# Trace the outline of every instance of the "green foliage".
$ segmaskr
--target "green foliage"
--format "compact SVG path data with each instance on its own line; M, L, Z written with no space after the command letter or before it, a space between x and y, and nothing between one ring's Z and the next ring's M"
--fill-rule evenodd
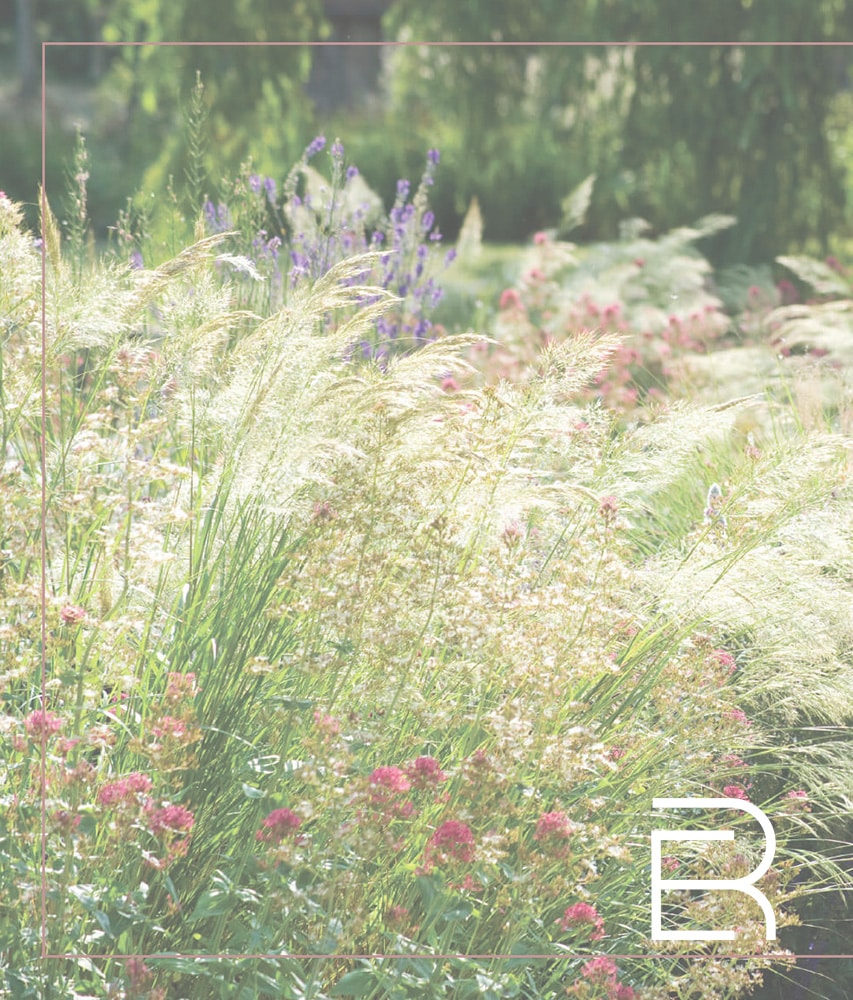
M739 226L714 243L714 257L731 260L767 259L772 252L814 238L825 243L844 204L843 182L826 134L831 100L843 83L847 67L846 50L811 47L675 46L619 48L407 48L396 51L392 93L396 119L442 130L440 144L458 173L458 200L465 204L475 193L482 204L489 238L499 240L540 229L542 213L553 219L560 199L589 172L598 174L589 231L608 236L625 214L642 216L662 230L700 213L721 212L736 215ZM425 5L399 0L388 13L388 28L402 38L524 41L532 39L621 41L756 40L842 40L850 35L849 9L833 0L804 7L796 2L746 4L736 0L712 7L688 7L680 3L573 3L526 5L509 1L495 8L473 3L441 2ZM531 189L539 196L535 208L526 201Z

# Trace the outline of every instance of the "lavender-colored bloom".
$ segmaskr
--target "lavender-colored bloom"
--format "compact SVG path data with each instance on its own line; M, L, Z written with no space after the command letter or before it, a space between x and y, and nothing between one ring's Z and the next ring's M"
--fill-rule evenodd
M457 254L456 248L450 248L447 252L445 256L445 264L448 265L456 258Z
M142 269L144 265L143 257L140 251L136 250L130 255L130 267L133 269Z
M359 172L357 167L352 165L347 168L346 175L346 180L349 181L358 175Z
M428 232L432 227L435 221L435 217L432 211L429 210L424 213L422 220L422 225L425 232Z
M231 227L231 220L229 211L226 205L221 203L216 206L209 200L203 205L203 214L208 227L213 233L223 232Z
M344 148L342 143L338 140L336 140L331 147L330 152L333 158L342 159L344 155Z
M405 200L408 196L410 188L410 182L404 178L397 181L397 193L398 199Z
M254 174L249 177L249 186L253 193L259 193L261 189L262 184L260 175Z
M440 161L440 153L438 149L430 149L427 153L427 162L433 165L437 165Z
M430 234L429 239L432 241L439 241L443 238L440 232L436 230L436 231Z
M276 199L277 193L276 183L274 179L270 177L266 177L264 181L264 186L267 197L271 204L274 204Z
M321 151L325 147L326 141L325 136L320 135L316 137L309 145L306 149L305 154L306 159L309 159Z

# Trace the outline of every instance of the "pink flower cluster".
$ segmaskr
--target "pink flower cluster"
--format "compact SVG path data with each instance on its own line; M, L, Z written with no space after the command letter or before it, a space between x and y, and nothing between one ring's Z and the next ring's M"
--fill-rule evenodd
M192 698L198 693L199 689L196 682L196 674L192 672L184 674L177 672L169 672L167 678L166 699L170 701L178 701L185 697Z
M733 674L737 668L734 656L728 651L721 649L714 649L711 653L712 658L722 669L726 671L729 676Z
M405 773L414 788L423 788L436 786L446 779L446 775L441 769L439 762L432 756L420 756L407 766Z
M314 711L314 722L320 730L327 738L336 735L340 732L340 722L332 716L328 714L324 715L319 711Z
M375 769L370 775L368 780L370 785L369 800L373 807L380 810L384 813L403 818L410 818L414 812L414 804L408 800L401 801L401 796L411 789L411 783L407 777L401 769L393 766L382 766Z
M464 822L456 820L448 820L439 826L430 838L426 849L424 871L429 871L434 864L445 864L451 861L469 863L475 859L475 841L472 831Z
M749 801L749 797L744 788L740 785L735 784L733 785L728 785L723 788L723 795L726 797Z
M564 812L558 811L553 811L544 814L539 817L533 839L538 842L554 856L558 858L565 858L570 852L570 838L575 829Z
M194 825L194 817L191 811L180 805L170 805L162 808L150 811L148 819L149 829L157 836L173 833L188 833Z
M604 987L606 989L609 1000L635 1000L636 994L632 987L618 983L618 969L613 959L606 956L599 956L588 961L581 969L581 977L589 983Z
M138 772L134 772L119 780L102 786L96 799L101 805L112 806L131 800L135 800L136 794L149 792L152 787L152 782L150 778Z
M170 738L175 740L179 740L187 736L189 730L185 720L166 715L160 718L157 724L152 726L152 734L158 738Z
M256 840L269 843L279 843L288 837L295 835L302 823L302 819L295 813L287 808L280 808L269 813L262 823L262 828L256 832Z
M565 910L562 918L555 921L564 932L571 930L576 927L583 927L588 925L591 927L590 940L595 941L600 940L605 936L603 920L593 906L583 902L572 905Z
M574 829L566 813L559 811L544 813L538 819L534 836L535 841L564 841L569 838Z
M48 738L58 732L62 727L62 721L60 717L48 711L36 710L26 717L24 724L28 736L34 739Z
M811 811L810 809L807 792L802 789L789 791L786 795L784 806L786 812L790 813L797 812L807 812Z
M392 766L382 766L374 769L369 778L370 784L393 793L404 793L411 788L411 783L400 768Z
M60 619L63 624L68 625L80 624L86 617L86 612L84 608L78 606L66 605L60 611Z

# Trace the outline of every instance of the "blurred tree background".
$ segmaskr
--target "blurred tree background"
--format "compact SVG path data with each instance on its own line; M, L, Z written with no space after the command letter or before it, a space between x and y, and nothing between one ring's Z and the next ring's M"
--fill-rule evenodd
M180 188L187 154L183 115L198 70L209 107L206 193L215 198L218 182L251 154L259 171L281 178L316 131L339 136L369 183L390 201L397 177L418 175L427 147L439 147L443 160L433 200L443 231L452 238L472 197L479 200L489 241L519 241L560 221L562 199L591 173L597 178L583 237L610 238L626 217L641 216L658 232L714 211L735 214L740 222L704 248L718 262L766 260L788 250L824 252L843 246L850 236L848 197L853 139L848 49L840 45L750 45L759 42L842 42L851 37L853 9L843 0L722 0L710 6L666 0L344 0L209 0L202 8L183 0L0 0L0 187L17 199L33 201L40 169L40 41L163 42L375 40L518 43L491 47L411 45L391 48L251 47L51 47L48 51L48 187L56 192L74 143L74 122L81 122L91 153L90 210L99 234L113 222L128 196L138 189L163 191L171 175ZM709 47L595 44L717 41L734 43ZM539 47L542 40L584 43L573 47Z

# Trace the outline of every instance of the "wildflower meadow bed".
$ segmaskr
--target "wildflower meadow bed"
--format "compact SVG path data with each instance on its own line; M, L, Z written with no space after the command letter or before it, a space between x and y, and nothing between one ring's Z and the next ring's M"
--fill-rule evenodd
M128 212L112 248L94 253L85 240L85 160L81 146L72 223L64 234L47 208L43 246L23 227L20 207L0 197L0 407L4 464L0 484L1 692L0 995L19 998L577 997L591 999L747 997L770 967L796 978L790 953L820 938L801 923L849 879L853 504L849 480L849 410L843 373L809 347L780 360L778 346L848 323L844 287L810 305L783 305L778 289L747 291L737 323L692 242L724 219L654 240L632 229L618 245L584 251L543 233L524 252L514 285L497 293L486 329L449 331L441 319L441 274L472 263L443 248L427 198L440 155L431 150L417 190L402 180L388 217L335 142L326 177L309 162L328 154L318 139L281 185L247 168L220 202L198 197L194 234ZM782 941L766 941L763 912L742 892L668 892L664 910L667 927L737 929L734 943L651 940L651 831L734 828L736 842L680 843L663 857L664 877L733 878L750 874L765 848L760 828L746 813L653 809L655 797L723 797L756 804L772 822L778 844L771 868L756 884L774 909ZM696 360L751 346L766 352L767 390L699 396L720 388ZM832 385L832 413L802 387Z

